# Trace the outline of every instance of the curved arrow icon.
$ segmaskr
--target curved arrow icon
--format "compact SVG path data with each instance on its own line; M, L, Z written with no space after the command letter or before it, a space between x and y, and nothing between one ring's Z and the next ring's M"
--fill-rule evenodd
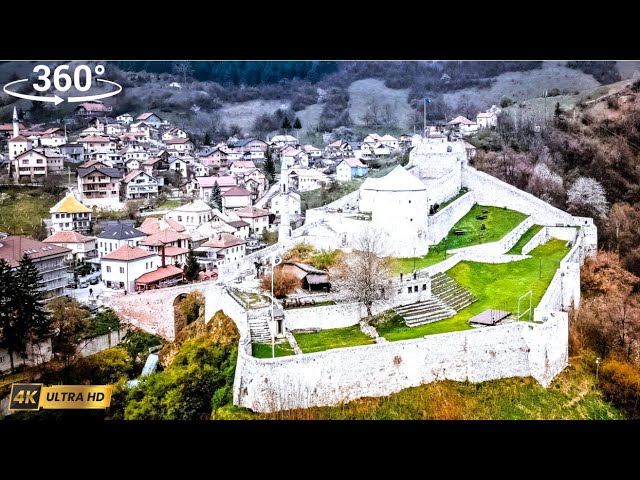
M89 96L85 96L69 97L67 99L68 102L73 103L82 102L104 98L116 95L122 91L122 86L115 82L102 79L97 79L98 82L102 82L114 85L118 87L118 90L111 92Z
M45 102L51 102L57 105L65 101L62 98L56 95L52 97L46 97L31 95L23 94L15 92L10 91L6 88L12 85L23 82L26 82L30 79L22 79L11 82L7 84L3 87L3 91L9 95L20 98L29 100Z

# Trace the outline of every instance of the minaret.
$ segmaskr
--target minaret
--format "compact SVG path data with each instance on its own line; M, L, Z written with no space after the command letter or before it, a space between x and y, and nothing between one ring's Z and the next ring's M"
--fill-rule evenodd
M288 240L291 236L291 231L289 213L289 197L288 174L287 160L281 157L280 188L281 202L280 219L280 223L278 237L278 242L280 243Z
M13 134L12 138L19 136L19 122L16 108L14 105L13 116Z

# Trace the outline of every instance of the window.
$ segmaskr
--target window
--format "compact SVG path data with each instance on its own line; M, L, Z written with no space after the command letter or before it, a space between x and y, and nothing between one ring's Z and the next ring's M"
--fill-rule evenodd
M426 291L426 289L427 285L425 284L422 285L422 290L425 291Z
M418 291L418 286L417 284L414 288L414 292L417 293Z
M42 164L43 162L43 160L41 159L37 159L36 162L38 164Z
M152 269L153 267L153 262L154 261L150 262L150 265Z
M107 265L106 270L107 273L111 272L111 268L112 267L108 266Z
M182 221L182 217L180 216L178 216L178 222L181 222Z
M412 287L410 286L408 287L407 288L407 293L412 293Z
M124 275L125 271L124 267L119 267L119 271L122 275L123 273Z

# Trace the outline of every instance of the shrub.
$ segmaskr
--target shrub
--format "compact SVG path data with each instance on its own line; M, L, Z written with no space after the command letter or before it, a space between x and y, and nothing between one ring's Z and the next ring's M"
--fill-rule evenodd
M273 286L274 290L274 296L277 298L282 298L291 293L295 292L300 286L300 282L296 276L290 273L285 273L281 267L275 269L275 274ZM261 288L266 291L271 291L271 275L266 275L261 278Z
M313 246L306 243L302 242L294 245L291 249L284 253L283 258L286 261L303 262L311 257L315 250Z
M513 100L508 97L505 96L500 99L500 107L502 108L506 108L510 106L514 103Z
M604 361L601 370L601 376L600 387L606 399L611 402L625 413L628 419L632 419L636 420L640 419L640 370L636 367L629 363L613 359Z
M97 385L101 385L114 384L123 378L127 378L133 367L131 357L125 348L118 346L103 351L97 354L83 358L79 361L74 371L74 382Z

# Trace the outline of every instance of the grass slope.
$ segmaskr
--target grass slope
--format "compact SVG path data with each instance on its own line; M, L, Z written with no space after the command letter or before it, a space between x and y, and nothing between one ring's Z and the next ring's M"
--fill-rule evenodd
M554 239L530 252L532 258L503 264L489 264L474 262L461 262L447 272L453 278L473 293L478 300L448 319L416 327L408 327L398 316L394 316L377 328L379 334L389 341L403 340L433 334L470 329L466 320L492 307L517 313L517 299L528 291L532 289L532 308L537 305L556 272L560 262L569 251L565 241Z
M272 345L264 343L252 343L252 355L257 358L272 358ZM294 355L294 351L287 342L275 344L275 356L280 357Z
M543 227L540 225L534 225L523 234L523 236L519 240L512 248L507 254L522 254L522 248L540 231Z
M34 234L36 227L40 224L41 219L50 217L49 209L57 202L55 196L45 193L41 189L35 188L6 188L4 187L0 189L0 231L16 235L25 235L30 236ZM8 197L3 196L8 193Z
M350 100L349 115L355 125L365 125L364 116L367 110L367 105L370 100L375 99L381 107L386 104L390 105L395 119L397 127L406 125L411 110L407 101L409 89L392 89L385 86L384 81L375 79L364 79L353 82L349 87L348 90Z
M310 353L322 351L330 349L372 344L374 340L362 333L358 325L348 327L325 330L315 333L298 334L294 335L297 342L303 353Z
M463 218L454 225L446 239L447 250L452 249L470 246L478 244L498 241L528 217L526 215L518 211L489 206L483 206L475 204ZM484 215L482 211L488 211L486 220L477 220L475 216ZM457 230L461 230L465 231L465 235L457 236L452 233ZM480 230L483 223L487 229Z

